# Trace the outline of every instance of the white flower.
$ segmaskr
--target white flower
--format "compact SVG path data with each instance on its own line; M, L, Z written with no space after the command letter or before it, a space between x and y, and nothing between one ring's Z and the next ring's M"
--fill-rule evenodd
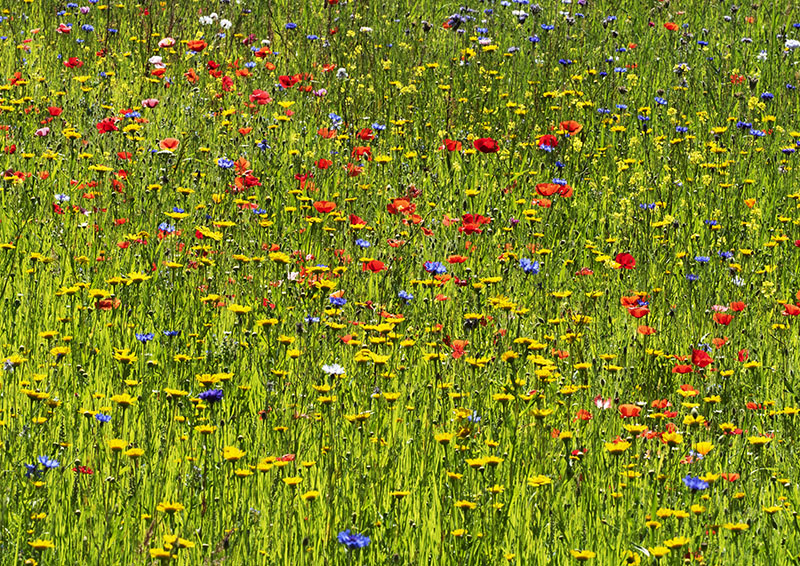
M760 61L766 61L767 59L767 52L766 50L762 50L756 58Z
M344 69L343 67L338 69L336 75L337 79L346 79L348 78L348 74L345 68Z
M345 369L338 364L331 364L329 365L322 365L322 371L329 375L345 375Z
M226 19L222 19L221 21L220 19L220 27L223 29L228 30L232 27L232 23L231 21Z
M788 49L792 49L792 50L797 48L800 47L800 41L794 39L790 39L785 41L785 48Z
M158 46L161 48L165 48L174 46L176 42L174 38L170 37L165 37L159 41Z
M369 27L361 27L359 31L365 33L369 33L373 31L373 29Z
M208 16L214 21L218 20L219 18L218 14L215 12L212 13Z
M212 24L214 20L208 16L201 16L199 19L199 23L202 25L210 25Z
M493 41L489 38L481 38L478 42L480 45L485 46L490 45L492 42Z
M165 68L166 66L163 62L161 56L152 56L152 57L148 59L148 62L156 68Z

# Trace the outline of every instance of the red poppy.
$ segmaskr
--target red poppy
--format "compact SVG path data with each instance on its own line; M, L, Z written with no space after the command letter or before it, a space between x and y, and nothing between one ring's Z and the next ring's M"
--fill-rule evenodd
M83 66L84 65L83 61L82 61L76 57L69 57L68 60L63 63L64 66L71 68L79 68Z
M106 118L97 123L96 126L97 130L101 133L107 133L117 131L118 127L116 126L114 118Z
M100 310L106 311L116 309L121 305L121 301L116 298L104 298L106 299L101 299L95 302L95 307Z
M444 139L442 144L438 149L446 149L451 152L456 151L461 151L462 147L462 142L449 139Z
M336 203L328 201L316 201L313 205L317 212L323 214L332 212L336 207Z
M584 409L579 409L576 413L576 420L580 420L585 421L591 420L593 418L592 414L588 411Z
M731 310L735 312L739 312L744 311L747 305L744 302L738 301L734 302L731 302L730 305Z
M556 148L558 144L558 139L555 135L547 134L539 138L538 143L538 147L547 146L551 148Z
M679 25L673 22L668 22L664 24L664 28L665 28L670 31L675 31L679 29Z
M279 82L281 86L285 89L291 89L300 79L299 75L289 76L285 75L281 75L279 78Z
M571 136L576 135L581 132L583 127L580 123L570 120L568 121L564 121L559 123L559 128L564 131Z
M631 254L627 253L622 253L615 256L615 261L619 266L621 268L630 270L635 268L636 264L635 258Z
M386 268L384 263L378 260L371 260L371 261L363 263L362 267L362 271L369 271L373 273L378 273L382 271Z
M330 129L326 127L321 127L316 133L325 139L330 139L336 136L337 134L336 130L334 129Z
M178 139L172 138L165 138L159 143L159 147L164 150L172 151L177 148L180 143Z
M680 364L673 367L672 372L673 373L683 374L692 373L693 371L692 367L688 365L682 364Z
M668 399L662 399L658 400L654 400L651 404L651 407L659 409L664 409L670 406L671 406L671 404Z
M634 307L628 309L629 314L630 314L635 318L639 319L645 316L650 312L648 308L644 307Z
M749 350L747 349L742 349L737 353L737 357L738 361L742 363L747 361L749 357Z
M332 165L333 161L323 158L318 160L315 164L319 169L323 169L323 170L328 168Z
M351 153L351 156L356 159L361 159L365 155L367 156L367 160L372 161L371 148L364 146L358 146L354 147Z
M694 349L692 353L692 364L700 368L704 368L713 363L713 360L708 353L703 350Z
M271 102L272 98L268 92L258 89L254 89L249 98L250 102L254 102L260 105L265 105Z
M793 304L787 303L784 307L783 316L796 316L800 315L800 307Z
M641 410L641 408L635 405L631 404L623 404L619 406L620 413L622 418L630 418L639 417Z
M387 211L391 214L406 213L410 214L414 213L416 209L416 205L414 203L410 203L407 199L401 199L397 198L392 200L391 204L387 205Z
M725 313L714 313L713 318L714 322L721 325L726 326L730 324L734 317L732 315Z
M63 111L63 109L59 107L55 107L51 106L46 108L51 117L57 117L61 115Z
M473 145L475 149L482 153L496 153L499 151L499 147L497 143L494 139L490 138L479 138L473 141Z
M560 190L561 186L557 184L553 183L540 183L535 186L537 194L546 197L548 197L553 195Z
M361 130L355 135L361 140L364 141L371 141L375 136L373 132L370 128L365 128Z
M464 263L468 258L463 256L457 255L452 255L447 258L448 263L453 264L457 264Z
M186 45L189 50L198 53L203 51L208 45L204 40L189 40Z
M725 345L728 341L728 340L727 336L723 338L716 338L712 339L712 344L718 349Z
M652 327L643 325L639 325L641 326L638 326L637 331L639 334L647 336L656 334L656 329Z
M349 221L351 225L361 225L366 226L367 222L358 216L353 214L352 214L350 215L349 216Z

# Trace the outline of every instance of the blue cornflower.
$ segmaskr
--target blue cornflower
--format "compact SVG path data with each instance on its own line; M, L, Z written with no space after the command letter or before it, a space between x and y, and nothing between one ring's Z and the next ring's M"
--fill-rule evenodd
M158 227L159 231L171 234L171 233L175 232L176 228L175 225L170 224L166 222L162 222Z
M222 401L224 396L224 392L220 389L211 389L202 392L198 394L198 398L210 404L213 404Z
M524 271L525 274L532 275L537 275L540 271L540 265L538 261L533 261L527 258L521 258L519 264L520 268Z
M472 414L467 417L468 422L476 423L481 421L481 417L478 415L476 411L473 411Z
M290 23L285 24L285 29L289 30L293 30L297 28L297 24L296 23L288 22Z
M253 210L253 214L261 216L260 215L268 214L268 211L265 209L258 208Z
M308 35L307 34L306 39L312 41L319 39L320 38L316 35L312 35L314 34L310 35Z
M752 127L752 123L748 122L741 121L737 121L736 126L739 129L748 129Z
M553 30L554 29L554 25L546 24L541 24L541 29L547 31Z
M182 331L178 330L166 330L162 331L164 336L171 337L176 337L180 335Z
M750 129L749 132L753 137L765 137L766 133L761 130L755 129Z
M234 161L230 159L226 158L219 158L217 161L218 166L223 169L229 169L233 167L234 165Z
M774 95L772 93L768 92L765 92L761 94L760 97L762 100L770 100L774 99Z
M654 99L655 102L660 105L666 105L668 104L667 100L661 97L656 96Z
M538 43L540 40L538 36L534 35L528 37L527 40L532 43Z
M113 418L109 415L104 414L100 413L96 413L98 414L95 414L95 418L101 425L110 422Z
M699 263L705 263L709 262L710 258L707 256L695 256L695 261L697 261Z
M719 252L718 253L719 257L724 260L728 260L732 259L735 255L731 252L727 251L721 251Z
M402 291L398 292L398 297L403 300L405 300L407 305L410 301L414 299L414 296L410 293L409 293L404 290L400 290Z
M433 262L429 261L424 264L425 269L428 273L432 273L436 275L442 275L447 273L446 267L439 262Z
M709 486L709 484L698 477L693 477L689 475L683 478L683 483L692 491L701 491L707 489Z
M29 478L33 476L34 474L38 475L40 471L40 470L37 469L37 464L28 464L26 463L22 465L26 468L25 477Z
M688 127L680 126L676 126L675 131L678 133L682 133L680 134L686 133L689 131Z
M687 281L691 282L695 282L699 280L700 279L699 276L692 274L687 274L686 277Z
M356 245L362 248L367 248L371 246L371 243L363 239L359 238L355 242Z
M368 546L370 542L370 538L364 535L355 533L351 533L349 529L348 529L339 533L337 538L339 543L343 544L348 550L356 550Z
M185 212L185 209L178 207L173 207L173 208L172 212L176 213L181 214Z
M39 456L37 460L44 468L46 470L58 468L61 464L56 460L50 458L46 456Z
M151 333L136 333L135 336L137 340L144 344L153 339L155 334Z
M567 59L559 59L559 63L564 66L568 66L574 63L572 62L574 61Z
M305 322L310 324L319 323L321 318L309 315L304 318Z
M271 149L271 147L267 142L266 138L261 140L261 141L257 143L257 147L258 147L263 151L267 151L265 150Z
M340 297L329 297L329 300L331 304L337 307L343 307L347 302L346 298Z
M622 110L627 110L628 108L628 106L624 104L619 104L615 105L617 109Z
M89 24L85 24L81 26L81 29L86 32L92 32L94 31L94 27L91 25Z

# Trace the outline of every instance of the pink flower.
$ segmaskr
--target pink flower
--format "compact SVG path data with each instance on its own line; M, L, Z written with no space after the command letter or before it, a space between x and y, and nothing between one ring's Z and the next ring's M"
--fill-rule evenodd
M726 312L728 309L728 307L723 305L713 305L712 307L712 311L717 312Z
M35 136L39 137L43 137L47 136L50 132L50 128L48 127L44 127L39 129L35 131Z
M143 107L150 108L154 108L159 104L159 100L154 98L149 98L148 99L144 99L141 103Z
M170 37L165 37L159 41L158 46L161 48L171 47L175 45L176 41L174 38Z
M601 409L610 409L612 405L611 397L604 400L601 395L599 395L593 399L595 406Z

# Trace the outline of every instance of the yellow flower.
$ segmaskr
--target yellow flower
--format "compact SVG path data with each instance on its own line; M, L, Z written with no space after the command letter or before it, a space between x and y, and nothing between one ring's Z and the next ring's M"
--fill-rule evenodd
M434 434L434 439L439 443L443 445L447 445L454 438L454 434L450 433L440 433L435 435Z
M613 455L619 455L626 451L632 444L624 440L623 442L613 443L605 443L605 447L608 452Z
M144 454L144 450L140 448L132 448L125 452L125 453L129 458L134 459L140 457Z
M652 555L656 558L661 558L670 553L670 549L664 546L659 546L648 549L651 555Z
M124 449L124 448L128 443L127 441L120 439L108 439L107 443L110 449L114 452L118 452Z
M455 507L461 509L467 509L472 510L476 508L478 504L470 501L462 500L460 500L455 503Z
M165 502L158 503L157 508L158 511L167 513L171 514L185 509L185 506L180 503L176 502Z
M575 559L579 561L586 561L595 557L597 553L587 550L579 550L581 551L574 550L570 550L570 552Z
M230 462L238 460L245 456L246 452L242 451L236 447L230 446L226 446L223 450L223 457L225 460Z
M111 401L118 403L121 407L126 408L136 403L138 399L132 397L128 394L121 394L119 395L115 395L111 397Z
M301 495L301 498L305 501L312 501L319 497L320 496L320 492L315 490L310 490Z
M664 545L670 549L679 548L691 542L691 539L682 536L678 536L668 540L664 542Z
M33 541L27 543L35 550L40 551L56 547L52 541L40 539L37 539Z
M713 443L706 441L695 444L694 449L695 451L705 457L714 447Z
M740 532L749 529L749 525L745 523L727 523L723 525L723 529L729 530L735 532Z
M537 488L543 486L552 484L552 480L548 477L543 475L538 475L528 479L528 485L532 487Z
M287 485L291 487L294 487L299 484L303 481L303 477L287 477L282 479L283 482Z
M772 441L772 439L768 437L760 436L752 436L747 438L751 445L760 446L766 445Z

